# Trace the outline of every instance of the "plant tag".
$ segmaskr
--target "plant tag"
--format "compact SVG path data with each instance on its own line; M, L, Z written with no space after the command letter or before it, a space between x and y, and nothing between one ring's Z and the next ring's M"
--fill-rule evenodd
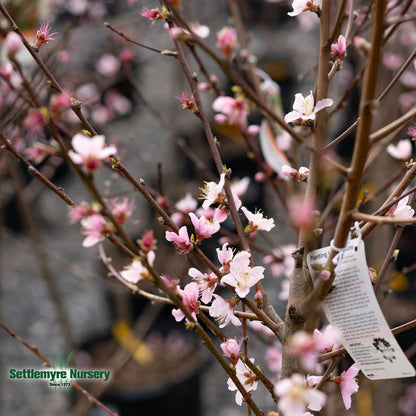
M366 377L373 380L407 377L415 376L415 370L403 352L393 335L378 304L369 275L365 254L364 243L360 238L350 240L337 267L334 288L328 295L323 303L323 308L329 322L340 330L342 334L345 348L360 368ZM312 263L325 264L329 255L331 247L325 247L309 253L307 257L308 268L315 283L320 273L311 267Z

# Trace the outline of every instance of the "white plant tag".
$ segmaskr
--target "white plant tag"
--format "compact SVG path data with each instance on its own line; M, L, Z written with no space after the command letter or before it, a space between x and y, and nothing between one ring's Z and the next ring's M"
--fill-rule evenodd
M392 333L379 306L369 277L365 254L364 242L358 238L349 241L348 246L343 253L341 262L337 267L334 288L328 295L323 303L323 308L329 322L340 330L343 336L344 346L366 377L373 380L407 377L415 376L415 370L403 352ZM314 282L318 279L319 272L315 271L311 266L312 263L325 264L330 252L331 247L325 247L309 253L307 257L308 267Z

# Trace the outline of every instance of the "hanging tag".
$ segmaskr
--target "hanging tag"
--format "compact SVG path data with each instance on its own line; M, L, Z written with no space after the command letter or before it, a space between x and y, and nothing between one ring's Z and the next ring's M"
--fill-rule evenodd
M393 335L378 304L368 272L363 241L357 238L349 241L347 246L343 252L342 261L338 264L333 289L324 300L323 308L329 322L340 330L342 334L345 348L358 365L365 376L372 380L408 377L415 376L415 370L403 352ZM307 257L308 267L314 282L319 278L319 272L314 270L311 265L314 263L325 264L332 247L326 247L310 252Z

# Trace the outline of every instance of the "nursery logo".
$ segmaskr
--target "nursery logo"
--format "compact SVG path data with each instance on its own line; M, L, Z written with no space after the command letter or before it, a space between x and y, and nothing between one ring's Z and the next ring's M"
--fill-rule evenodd
M72 368L68 366L73 351L69 354L64 365L61 355L58 350L58 359L59 367L57 367L52 359L50 359L53 368L47 370L43 369L25 368L27 369L17 369L13 368L9 370L9 378L13 380L36 380L45 380L54 391L55 392L63 390L68 391L74 381L79 380L103 381L107 382L110 378L111 372L108 370L81 370L76 368Z

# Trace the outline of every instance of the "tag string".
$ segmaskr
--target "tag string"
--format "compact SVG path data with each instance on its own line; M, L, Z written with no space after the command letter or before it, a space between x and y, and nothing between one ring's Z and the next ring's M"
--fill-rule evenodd
M357 235L358 240L357 247L359 246L362 240L362 236L358 221L356 221L349 234L348 235L347 241L345 246L341 248L335 246L333 238L330 242L330 246L333 251L337 252L337 253L332 260L333 264L337 267L335 267L335 272L341 263L343 256L344 253L347 249L350 243L353 234Z

